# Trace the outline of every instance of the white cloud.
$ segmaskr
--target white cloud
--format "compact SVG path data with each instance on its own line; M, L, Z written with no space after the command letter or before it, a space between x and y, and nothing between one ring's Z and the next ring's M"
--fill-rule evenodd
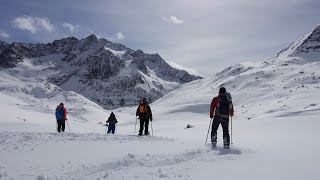
M175 16L171 16L169 17L163 17L162 19L167 22L169 23L176 24L181 24L185 22L181 19L179 19Z
M42 31L53 32L54 30L55 29L53 23L52 25L50 21L48 18L44 17L40 18L41 17L22 16L14 19L12 23L14 27L18 28L19 29L28 31L34 34L40 31Z
M74 25L70 23L63 23L62 26L68 29L71 33L78 32L79 26L78 25Z
M9 38L11 36L9 34L3 31L0 31L0 37L3 38Z
M125 38L125 36L122 32L118 32L117 34L116 32L116 38L117 40L121 40Z

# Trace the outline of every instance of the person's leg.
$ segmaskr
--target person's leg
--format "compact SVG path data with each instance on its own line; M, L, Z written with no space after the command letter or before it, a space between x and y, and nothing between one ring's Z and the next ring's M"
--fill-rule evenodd
M142 134L144 127L144 118L140 118L140 124L139 135L143 135Z
M57 131L60 132L62 124L61 125L61 121L57 121L58 126L57 127Z
M62 120L61 124L62 122L62 132L66 131L65 130L65 120Z
M217 142L217 131L220 123L220 119L218 117L214 117L212 124L211 139L212 145L215 146Z
M145 122L145 135L149 135L148 127L149 123L149 119L146 119Z
M112 124L112 128L111 126L112 130L112 134L116 133L115 132L115 124Z
M107 133L109 134L111 131L111 123L109 123Z
M221 124L222 124L223 132L224 147L229 148L230 146L230 142L229 127L229 118L223 118L223 120Z

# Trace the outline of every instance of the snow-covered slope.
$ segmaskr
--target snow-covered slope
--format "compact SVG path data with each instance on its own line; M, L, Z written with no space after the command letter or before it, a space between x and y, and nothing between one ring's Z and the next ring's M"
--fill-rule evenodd
M246 62L234 65L226 68L212 77L192 82L168 94L154 103L155 105L164 106L172 106L177 105L177 107L168 109L168 112L190 111L199 112L207 112L207 108L211 102L212 97L216 95L220 87L223 86L234 96L233 100L237 107L238 114L243 114L248 120L256 117L269 114L277 114L277 116L284 116L287 114L313 114L318 112L320 108L318 104L320 88L320 52L318 48L320 47L320 25L313 30L313 31L294 43L293 45L283 50L274 58L262 62L258 61ZM309 49L304 52L300 49ZM186 97L194 97L192 98L184 98Z
M96 130L85 127L89 124L98 123L89 117L92 115L102 118L101 119L105 117L106 110L97 104L78 94L72 91L64 91L60 88L44 79L38 78L50 74L55 73L55 71L49 68L49 65L43 65L33 66L27 59L25 61L19 64L15 68L4 71L0 71L0 90L1 108L6 112L1 121L3 129L11 130L15 124L21 125L22 130L35 132L35 130L48 132L54 130L55 125L54 116L55 108L60 102L64 102L67 104L69 120L79 125L78 131L84 131L87 129L89 133ZM33 127L29 129L29 126L35 126ZM17 129L13 128L16 132Z
M187 71L173 68L157 54L147 54L140 50L135 51L126 47L121 44L113 43L105 39L98 39L95 35L91 35L83 39L79 40L73 37L70 37L54 41L48 44L36 44L16 43L8 44L4 42L0 42L0 63L1 71L17 71L15 67L22 62L27 62L31 66L50 65L45 71L51 72L48 74L44 73L40 74L36 73L33 75L40 79L44 79L58 86L63 90L68 91L73 91L86 97L107 109L111 109L119 107L135 105L138 99L145 97L151 102L161 97L181 84L193 81L202 77L189 74ZM27 70L20 69L22 72Z
M220 86L224 86L233 96L233 100L236 105L238 114L250 119L271 113L280 116L287 114L314 113L320 109L318 104L320 87L320 62L313 62L300 65L292 64L288 65L281 62L271 60L264 62L251 62L243 63L227 68L213 77L207 79L195 81L188 84L168 94L153 104L163 106L169 106L166 112L185 112L192 111L202 113L207 112L213 96L217 95ZM194 97L192 98L184 98L186 97Z
M154 119L150 127L154 136L148 137L137 137L135 129L135 108L118 108L113 111L119 122L116 135L104 135L105 129L99 122L104 121L110 112L102 109L96 104L75 93L62 91L56 86L34 76L35 72L49 74L57 70L48 64L34 65L24 61L11 70L2 71L1 78L0 107L3 112L0 121L0 179L110 179L115 180L138 179L216 179L237 180L260 179L264 180L277 179L297 180L304 179L317 179L320 162L320 143L316 140L320 133L319 128L320 103L320 86L319 61L308 60L305 55L303 63L288 61L287 56L275 58L264 62L247 62L229 67L212 77L194 81L184 85L151 104ZM232 95L235 108L235 115L232 121L232 135L233 143L230 150L222 149L222 131L218 130L218 147L214 149L204 145L210 120L208 111L212 97L216 95L220 86L225 86ZM55 134L55 121L53 113L55 106L62 100L70 110L69 123L72 133ZM188 123L194 127L185 129ZM294 58L303 58L296 54Z

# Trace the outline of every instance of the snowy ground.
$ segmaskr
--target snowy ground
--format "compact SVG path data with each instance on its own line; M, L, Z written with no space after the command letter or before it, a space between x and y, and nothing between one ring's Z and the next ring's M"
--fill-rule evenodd
M289 113L285 115L277 113L265 114L260 117L249 120L239 115L234 117L233 126L233 144L230 150L223 149L221 144L222 138L220 129L218 148L214 150L204 144L209 122L208 113L194 112L168 112L166 107L154 105L153 137L138 137L134 135L134 127L135 121L134 108L117 109L115 112L120 122L118 126L116 135L104 135L105 127L98 123L105 119L91 113L91 123L69 119L69 123L72 133L59 134L55 132L55 122L53 114L41 114L29 110L25 112L20 106L19 100L12 98L0 93L2 100L0 106L6 113L2 117L0 131L0 179L128 179L266 179L317 179L317 170L320 164L319 148L320 144L316 139L320 134L318 128L320 124L318 120L319 111L307 112L296 114ZM188 124L196 126L187 130L183 128ZM34 116L33 120L27 117ZM106 117L110 112L105 112Z

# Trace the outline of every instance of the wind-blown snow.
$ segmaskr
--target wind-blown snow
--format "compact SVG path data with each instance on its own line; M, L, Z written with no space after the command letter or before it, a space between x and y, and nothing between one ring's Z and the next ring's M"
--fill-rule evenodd
M122 58L125 53L127 52L125 51L117 51L112 49L108 47L105 47L105 50L107 50L111 52L116 56L120 58Z

